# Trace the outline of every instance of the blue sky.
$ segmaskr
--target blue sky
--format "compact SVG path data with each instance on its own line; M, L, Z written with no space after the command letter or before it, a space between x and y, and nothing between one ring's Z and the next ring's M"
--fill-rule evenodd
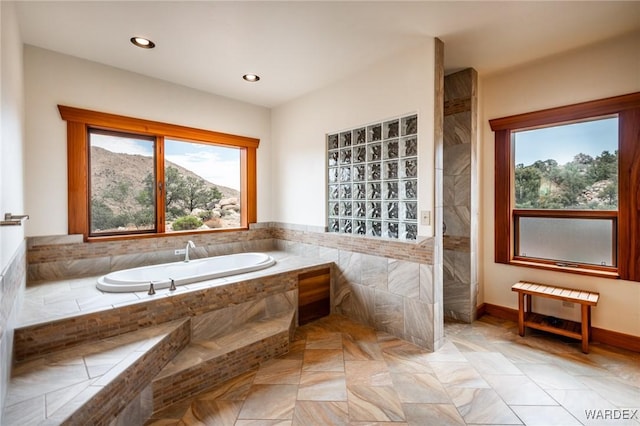
M165 138L165 159L192 171L212 183L240 190L240 150L236 148L221 147L210 145L177 141L172 141Z
M165 159L192 171L212 183L240 190L240 149L230 148L165 139ZM153 157L153 142L131 138L125 138L99 134L93 134L91 138L92 145L101 147L112 152Z
M618 117L614 117L593 121L569 124L560 126L522 131L515 133L516 148L515 153L515 164L529 165L538 160L554 159L560 164L564 164L573 160L574 156L579 153L589 154L594 158L606 150L613 154L618 148Z

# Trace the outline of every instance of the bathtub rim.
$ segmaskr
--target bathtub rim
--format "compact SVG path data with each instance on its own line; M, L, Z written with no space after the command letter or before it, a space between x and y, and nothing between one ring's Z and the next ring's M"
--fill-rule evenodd
M110 275L130 270L136 270L203 263L212 259L220 260L226 257L253 255L259 255L264 258L258 263L237 268L220 270L219 272L197 275L188 278L176 279L174 281L175 285L177 286L243 274L269 268L277 263L276 259L272 256L266 253L258 252L243 252L223 255L213 256L190 260L189 262L181 261L147 265L113 271L101 276L97 279L96 286L100 291L111 293L129 293L140 292L149 290L151 281L124 283L120 280L114 280L109 278ZM169 288L171 284L171 280L169 278L165 280L153 280L154 290Z

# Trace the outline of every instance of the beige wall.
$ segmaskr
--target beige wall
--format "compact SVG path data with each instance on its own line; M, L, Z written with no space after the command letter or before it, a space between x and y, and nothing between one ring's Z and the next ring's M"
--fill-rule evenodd
M526 65L497 75L482 78L481 101L482 114L480 124L481 150L481 238L480 248L483 252L481 280L483 302L517 309L516 295L510 289L511 285L519 280L528 280L601 292L600 304L593 310L593 326L633 335L640 336L640 283L589 277L566 273L559 273L493 263L494 243L494 217L493 213L494 191L494 135L487 120L515 114L640 91L640 56L637 51L640 44L640 32ZM544 313L577 320L579 308L563 308L560 302L542 301L537 308Z
M421 173L419 209L431 211L433 202L433 39L426 39L422 47L404 52L343 81L272 110L205 93L89 61L30 46L25 46L26 127L26 205L32 217L26 229L28 236L67 234L66 177L66 125L59 115L56 105L60 104L261 138L258 154L258 221L275 221L317 226L325 226L325 133L331 132L413 112L419 112L420 169L427 172ZM420 235L432 235L431 227L421 227Z
M22 43L19 31L14 2L0 2L0 174L0 219L4 219L4 213L21 214L25 212L24 203L24 119L23 60ZM0 227L0 424L2 424L2 413L11 370L13 346L13 332L26 280L25 275L25 233L23 225Z
M19 32L14 3L0 2L2 9L1 36L1 77L0 88L1 96L0 119L1 126L0 161L0 219L4 219L4 213L25 214L24 199L24 156L23 152L24 138L23 128L24 124L23 56L22 43ZM10 226L0 228L0 271L4 271L17 249L24 239L24 227Z
M58 104L106 112L259 138L258 161L258 221L271 221L271 181L269 169L270 157L270 113L269 109L210 94L81 59L30 46L24 46L26 101L26 184L25 193L27 208L31 216L27 229L27 236L59 235L67 233L66 140L66 123L61 119L57 109Z
M358 74L278 107L272 111L272 138L274 147L271 171L274 187L274 216L281 222L318 226L326 226L326 134L355 127L414 112L419 115L419 210L432 210L434 193L433 127L434 71L434 39L428 37L421 47L403 52L366 69ZM420 236L432 236L432 227L422 226L419 230Z

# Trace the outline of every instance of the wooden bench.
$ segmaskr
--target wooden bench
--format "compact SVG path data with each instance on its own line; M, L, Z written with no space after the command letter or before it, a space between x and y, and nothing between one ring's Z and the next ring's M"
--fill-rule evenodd
M525 326L577 339L582 341L582 351L587 354L591 328L591 307L596 306L599 299L599 293L553 286L522 281L512 285L512 291L518 292L518 316L519 336L525 336ZM581 304L581 323L563 319L558 320L558 324L554 324L550 317L532 312L531 301L532 296L539 296L574 303Z

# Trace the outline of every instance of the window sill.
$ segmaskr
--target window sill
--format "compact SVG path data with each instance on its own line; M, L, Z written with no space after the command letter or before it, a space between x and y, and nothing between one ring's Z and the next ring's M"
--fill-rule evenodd
M617 271L601 270L587 269L589 268L559 266L554 264L541 263L517 259L512 259L509 263L511 265L546 270L557 272L562 272L603 278L614 279L619 279L620 277Z

